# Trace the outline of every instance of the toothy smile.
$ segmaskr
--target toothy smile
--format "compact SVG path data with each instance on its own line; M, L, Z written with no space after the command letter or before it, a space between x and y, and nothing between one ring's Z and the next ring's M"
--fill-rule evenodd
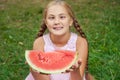
M55 27L52 29L56 30L60 30L64 27Z

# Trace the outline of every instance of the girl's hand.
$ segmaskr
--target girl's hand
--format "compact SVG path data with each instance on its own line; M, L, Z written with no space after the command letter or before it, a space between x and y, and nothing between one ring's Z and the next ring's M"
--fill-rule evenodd
M73 66L69 69L68 69L64 72L62 73L65 73L78 70L81 64L81 60L79 60L75 63L77 64L71 65Z

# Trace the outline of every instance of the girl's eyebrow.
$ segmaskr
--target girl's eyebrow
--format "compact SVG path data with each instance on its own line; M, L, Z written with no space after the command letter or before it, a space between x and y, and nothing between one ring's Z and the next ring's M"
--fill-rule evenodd
M60 13L59 15L61 16L62 15L68 15L64 13ZM50 14L47 16L56 16L54 14Z
M58 14L61 15L67 15L64 13L60 13L62 14Z
M49 14L48 16L55 16L53 14Z

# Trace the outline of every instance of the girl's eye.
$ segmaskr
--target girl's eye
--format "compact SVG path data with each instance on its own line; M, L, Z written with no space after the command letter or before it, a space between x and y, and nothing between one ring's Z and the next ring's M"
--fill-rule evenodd
M47 18L50 19L51 19L51 20L55 18L52 16Z
M60 16L61 20L62 19L66 18L66 16Z

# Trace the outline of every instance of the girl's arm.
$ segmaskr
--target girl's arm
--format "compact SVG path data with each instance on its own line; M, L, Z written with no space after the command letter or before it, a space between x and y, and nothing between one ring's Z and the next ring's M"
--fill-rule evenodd
M39 37L39 38L35 40L33 46L33 50L39 50L44 51L44 42L43 37ZM32 69L30 69L31 72L35 80L50 80L49 75L41 74L37 72Z
M85 73L85 69L87 60L88 52L88 44L86 40L87 39L81 38L83 37L78 37L76 45L76 51L80 52L79 53L79 60L81 60L81 64L79 68L78 69L71 72L71 80L83 80L84 75Z

